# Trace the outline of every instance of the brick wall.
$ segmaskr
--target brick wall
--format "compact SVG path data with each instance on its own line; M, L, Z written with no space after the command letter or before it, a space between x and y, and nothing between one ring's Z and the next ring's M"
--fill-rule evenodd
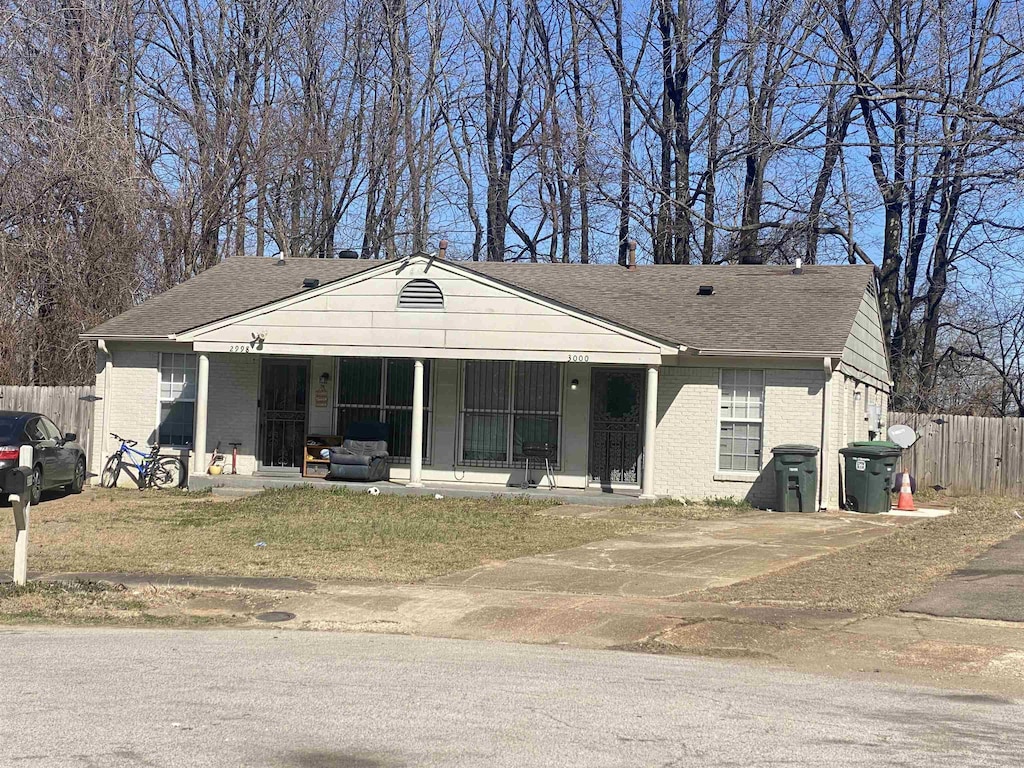
M821 446L821 430L823 373L821 369L765 369L765 402L762 449L762 469L760 473L718 472L717 467L719 396L719 368L663 366L660 370L655 482L657 494L685 498L731 497L745 499L758 506L771 506L774 494L774 479L770 472L771 447L787 443L801 443Z
M885 431L889 425L885 421L888 408L888 394L873 381L866 381L853 370L840 368L833 376L833 421L831 430L833 473L829 489L829 508L839 508L842 498L844 459L838 451L852 442L873 439L886 439ZM869 430L870 425L867 418L869 404L879 406L882 417L882 428L878 434L872 434Z
M96 391L103 400L98 401L93 424L94 443L91 458L93 481L97 483L104 464L116 447L115 440L103 431L103 412L109 408L106 433L115 433L124 438L137 441L139 450L146 452L149 445L155 440L158 421L159 347L109 343L108 348L112 356L111 379L108 386L101 368L97 376ZM133 472L122 471L118 485L131 486L135 483Z
M239 448L238 473L250 474L256 471L256 447L258 424L258 387L260 358L255 355L231 354L214 354L210 355L207 445L207 456L203 463L204 468L208 463L219 441L221 451L225 456L225 471L230 471L231 461L231 442L236 441L243 443Z

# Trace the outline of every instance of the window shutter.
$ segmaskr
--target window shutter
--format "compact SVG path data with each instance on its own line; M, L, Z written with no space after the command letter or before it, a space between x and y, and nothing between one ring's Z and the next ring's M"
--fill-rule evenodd
M405 284L400 293L397 306L402 309L421 310L433 310L444 309L444 297L440 289L433 281L424 279L414 279Z

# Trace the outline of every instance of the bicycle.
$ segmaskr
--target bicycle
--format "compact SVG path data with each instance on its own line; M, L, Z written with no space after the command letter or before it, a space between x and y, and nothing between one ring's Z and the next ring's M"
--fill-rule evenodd
M185 465L179 458L159 455L159 445L153 445L148 454L135 449L137 442L110 433L113 438L120 442L120 446L107 461L101 475L101 486L108 488L115 488L122 468L126 464L133 466L138 474L137 484L140 490L148 488L164 489L181 487L185 477ZM135 456L141 457L141 462L136 460Z

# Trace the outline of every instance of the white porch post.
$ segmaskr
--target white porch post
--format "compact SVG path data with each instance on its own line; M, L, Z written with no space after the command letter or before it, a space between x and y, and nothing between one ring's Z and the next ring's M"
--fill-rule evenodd
M198 358L197 387L195 405L195 428L193 454L193 472L197 474L205 473L207 432L209 366L209 355L205 353L199 353Z
M410 473L408 487L422 487L422 452L423 430L424 380L424 359L415 359L414 365L412 413L410 459Z
M647 369L646 384L644 430L643 463L641 490L640 499L655 499L654 487L655 469L655 451L658 401L658 381L659 367L651 364Z

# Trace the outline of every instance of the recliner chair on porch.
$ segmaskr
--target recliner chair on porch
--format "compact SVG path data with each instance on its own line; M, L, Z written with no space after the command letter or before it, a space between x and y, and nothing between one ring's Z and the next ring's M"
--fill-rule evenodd
M387 435L389 429L387 424L382 422L355 422L346 428L342 445L330 449L330 461L328 478L343 480L373 482L387 480L389 475Z

